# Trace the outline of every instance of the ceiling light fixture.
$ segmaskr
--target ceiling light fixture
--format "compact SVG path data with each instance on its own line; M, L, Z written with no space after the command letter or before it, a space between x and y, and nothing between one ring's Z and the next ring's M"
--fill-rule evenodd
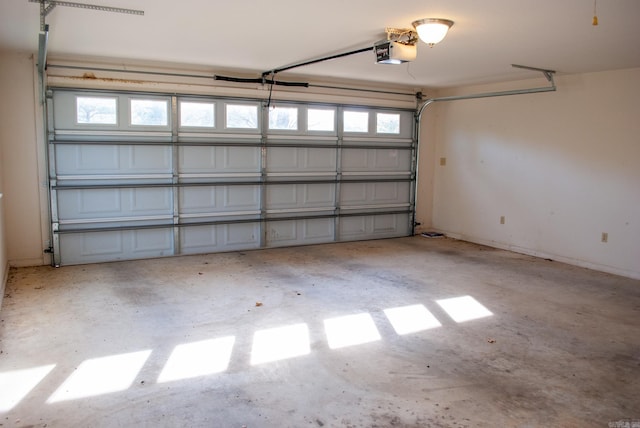
M416 30L420 39L431 47L443 40L449 29L454 23L453 21L445 19L435 18L425 18L413 22L412 25Z

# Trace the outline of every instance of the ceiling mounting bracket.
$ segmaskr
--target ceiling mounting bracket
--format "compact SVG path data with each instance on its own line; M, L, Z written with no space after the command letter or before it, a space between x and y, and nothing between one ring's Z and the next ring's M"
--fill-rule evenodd
M41 82L44 82L44 72L46 69L46 61L48 42L49 27L46 23L46 17L52 10L58 6L63 6L80 8L94 10L139 15L144 15L144 11L114 7L80 3L66 1L50 0L27 0L30 2L39 4L40 8L40 25L38 49L38 61L37 66Z
M54 2L52 3L50 3L41 13L41 15L44 15L45 17L58 5ZM42 6L44 7L44 1L41 1Z
M410 29L400 28L394 28L386 27L385 30L387 37L387 41L393 41L404 44L412 46L416 44L418 40L417 34L414 30Z
M549 82L555 85L553 78L553 76L556 72L555 70L551 70L547 69L533 67L515 64L511 64L513 68L517 68L529 70L541 72Z
M30 2L40 4L40 31L44 31L45 27L45 17L57 6L63 6L94 10L138 15L144 15L144 11L124 8L96 5L66 1L50 0L27 0Z

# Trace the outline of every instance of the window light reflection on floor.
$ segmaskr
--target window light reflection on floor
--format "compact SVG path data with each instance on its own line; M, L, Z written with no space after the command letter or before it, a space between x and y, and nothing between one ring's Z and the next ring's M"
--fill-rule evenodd
M259 364L281 360L309 354L310 348L309 330L307 324L302 323L292 325L255 331L251 354L251 365Z
M159 383L208 375L225 371L228 367L235 341L235 336L229 336L220 338L213 339L178 345L174 349L158 378Z
M429 310L423 304L417 304L408 306L385 309L384 312L397 334L402 335L422 331L441 326L441 324Z
M338 317L324 320L324 325L329 347L335 349L355 345L376 341L382 339L370 314L366 313Z
M492 316L493 313L471 296L464 296L460 297L437 300L437 302L442 308L452 319L458 323L481 318Z
M10 410L23 400L54 368L56 364L25 369L9 371L0 373L0 412L5 412Z
M128 389L152 352L151 350L137 352L84 360L77 368L52 395L47 402L51 403L99 395Z

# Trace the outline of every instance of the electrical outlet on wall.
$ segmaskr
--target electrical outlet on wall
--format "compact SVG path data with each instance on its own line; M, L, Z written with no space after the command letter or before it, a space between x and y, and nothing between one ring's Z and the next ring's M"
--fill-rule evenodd
M505 216L500 216L500 224L505 224Z
M606 243L608 242L608 234L607 232L603 232L601 235L601 242Z
M440 160L440 166L446 166L446 157L441 157Z

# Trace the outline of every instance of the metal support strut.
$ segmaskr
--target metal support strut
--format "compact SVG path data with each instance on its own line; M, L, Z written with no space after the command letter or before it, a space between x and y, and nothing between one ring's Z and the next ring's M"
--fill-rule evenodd
M36 3L40 3L41 7L41 27L43 26L44 18L57 6L63 6L80 8L85 9L103 11L139 15L144 15L144 11L124 8L88 4L65 1L51 0L29 0L29 2ZM45 8L45 2L47 5Z
M551 85L547 87L530 88L514 90L500 91L465 95L434 98L427 99L418 109L416 117L418 130L421 116L425 108L435 102L460 100L484 98L515 95L527 94L556 91L556 87L553 78L554 70L544 69L520 65L512 64L512 67L542 72L547 80Z

